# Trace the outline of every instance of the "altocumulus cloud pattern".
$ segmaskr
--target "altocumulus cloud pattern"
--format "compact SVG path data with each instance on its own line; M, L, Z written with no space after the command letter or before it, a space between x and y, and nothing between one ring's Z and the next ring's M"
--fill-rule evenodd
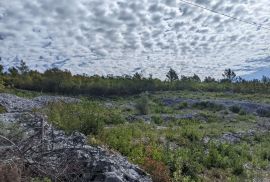
M156 77L163 78L170 67L176 69L179 73L188 75L195 73L201 76L209 75L218 77L224 68L230 67L236 70L238 74L246 74L256 70L257 68L270 66L270 31L259 26L253 26L233 20L177 0L0 0L0 55L5 66L16 65L21 58L32 68L43 71L47 68L56 67L63 69L70 69L73 73L100 74L105 75L109 74L118 75L140 72L146 75L151 74ZM266 27L270 27L270 0L186 0L188 1L224 14L236 17L243 20L260 24Z

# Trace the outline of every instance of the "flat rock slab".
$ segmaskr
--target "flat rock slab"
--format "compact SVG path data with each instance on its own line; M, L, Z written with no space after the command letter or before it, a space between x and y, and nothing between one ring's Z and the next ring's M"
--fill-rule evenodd
M22 112L31 111L35 108L40 108L41 106L40 104L29 99L21 98L14 95L2 93L0 95L0 105L1 105L6 108L7 112Z
M31 100L38 103L42 105L45 105L49 103L56 102L72 103L78 103L82 100L78 99L69 97L57 96L41 96L37 97Z
M29 112L33 110L33 109L37 109L41 108L45 106L49 103L55 102L74 103L80 102L80 100L78 99L68 97L54 96L40 96L33 99L28 99L19 97L14 95L3 93L1 93L0 96L0 105L1 105L6 108L7 112Z

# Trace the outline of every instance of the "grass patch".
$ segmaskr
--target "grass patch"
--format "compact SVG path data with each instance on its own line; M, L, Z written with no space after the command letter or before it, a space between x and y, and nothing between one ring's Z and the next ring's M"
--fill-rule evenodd
M183 109L188 108L188 103L186 102L181 102L177 107L177 109L181 109L179 110Z
M205 145L202 141L203 136L211 130L206 123L204 127L202 127L194 122L182 121L185 125L178 127L168 127L167 129L157 130L154 125L145 124L140 122L132 124L121 124L116 127L104 129L97 137L100 141L102 143L106 144L113 149L120 151L123 155L128 156L131 161L138 164L148 172L158 178L153 180L158 182L161 178L158 174L161 172L165 174L161 177L165 177L168 175L174 181L185 179L196 181L203 181L207 179L213 179L220 178L224 180L237 179L248 179L247 177L248 169L244 169L244 164L249 163L253 161L257 161L257 164L253 163L255 168L261 166L267 167L266 162L269 161L269 152L267 152L269 145L269 135L263 135L258 137L261 139L261 150L251 155L251 151L257 150L257 143L255 146L248 141L237 145L211 142ZM212 125L214 128L219 127L217 126ZM161 166L156 168L153 166ZM219 126L221 131L222 126ZM179 146L177 147L170 147L172 146ZM169 174L167 173L169 168Z
M6 108L0 105L0 114L8 112L6 111L8 110L4 109Z
M105 125L110 125L115 124L124 123L124 119L122 117L119 110L109 109L105 108L100 104L96 102L90 101L84 101L77 104L65 104L60 102L49 105L45 110L46 114L47 114L50 121L58 127L64 130L68 133L75 131L79 131L87 135L92 133L96 134L102 130Z
M13 94L19 97L27 98L31 98L29 99L44 95L43 93L34 91L30 91L18 89L9 89L7 88L2 92L6 93ZM54 95L52 94L45 94L48 95Z

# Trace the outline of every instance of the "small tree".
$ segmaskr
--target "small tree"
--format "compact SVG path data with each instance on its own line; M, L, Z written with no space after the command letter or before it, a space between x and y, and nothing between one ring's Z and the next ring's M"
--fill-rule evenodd
M236 75L235 72L230 69L225 69L224 73L222 75L224 78L225 79L231 82L235 79Z
M172 82L179 79L177 74L176 71L171 68L170 69L169 71L166 75L166 76L170 82Z
M270 82L270 78L266 76L263 76L261 80L262 83L265 84L269 84Z
M23 60L21 60L20 64L21 65L17 67L18 70L20 74L24 74L23 75L29 72L31 70L29 68Z
M3 75L4 73L4 69L3 65L0 65L0 75Z
M141 74L137 72L133 75L133 79L138 80L142 80L143 77L142 74Z
M8 71L12 77L16 77L19 73L17 69L14 67L12 67L8 69Z
M214 79L216 78L213 78L209 76L207 77L205 77L204 82L209 83L217 81Z
M195 73L192 77L192 81L198 82L202 82L201 81L200 77L196 74Z

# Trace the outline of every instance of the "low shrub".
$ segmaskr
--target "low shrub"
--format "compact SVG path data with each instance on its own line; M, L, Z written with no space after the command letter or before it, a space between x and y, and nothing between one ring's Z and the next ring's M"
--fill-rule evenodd
M229 110L234 113L241 113L239 112L243 109L241 107L237 105L232 105L234 106L229 107Z
M145 115L149 114L149 109L150 111L149 106L149 98L145 95L143 95L137 102L135 106L138 112L138 114Z
M0 181L3 182L21 182L22 178L21 173L22 169L18 165L13 163L7 164L1 164L0 162Z
M191 142L194 142L198 141L202 139L202 133L199 133L198 131L191 127L184 127L182 131L182 136L187 139Z
M159 116L152 116L151 119L151 121L158 125L162 124L163 123L163 119Z
M246 115L248 113L244 110L242 108L239 112L239 115Z
M258 110L256 111L259 116L262 117L270 117L270 109L258 108L260 109L256 109Z
M240 163L236 163L233 167L233 174L238 176L243 174L244 173L244 169L243 164L239 162Z
M7 112L5 108L6 107L4 107L0 105L0 115L2 113L6 113Z
M263 160L270 161L270 152L266 150L264 151L262 151L261 156Z
M205 109L213 111L220 111L224 109L224 106L222 105L207 101L201 101L203 102L198 102L193 104L193 107L199 109Z
M167 167L163 162L157 161L147 157L144 161L143 168L145 170L152 175L152 178L153 182L170 182L170 172Z
M182 102L178 105L177 109L181 109L179 110L184 109L188 107L188 103L186 102Z
M205 162L205 167L206 165L209 169L214 168L224 168L222 169L226 168L227 164L227 160L229 159L224 158L217 149L214 145L211 145L209 149L209 151L206 157Z

